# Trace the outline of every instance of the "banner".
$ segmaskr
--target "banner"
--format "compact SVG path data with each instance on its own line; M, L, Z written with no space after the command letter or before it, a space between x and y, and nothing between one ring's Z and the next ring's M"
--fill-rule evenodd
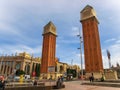
M48 69L49 74L50 73L55 72L55 67L53 66L49 66Z

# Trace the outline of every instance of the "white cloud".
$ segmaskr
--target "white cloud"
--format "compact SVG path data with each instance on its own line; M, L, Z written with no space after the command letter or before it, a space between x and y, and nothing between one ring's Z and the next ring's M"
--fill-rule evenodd
M72 27L72 28L69 34L71 36L76 36L80 34L82 37L82 32L81 28L77 27Z
M120 40L117 40L116 43L120 43Z
M112 42L116 40L115 38L113 38L106 40L105 43Z
M67 44L75 44L80 42L77 40L67 40L63 39L63 40L58 41L58 43Z
M80 35L79 34L79 29L80 31L79 27L72 27L71 35L74 36Z
M6 23L2 22L0 22L0 33L3 34L8 34L6 35L10 34L19 35L19 31L14 27L13 27Z
M41 57L41 53L42 49L41 51L42 47L42 46L31 47L24 45L0 45L1 49L0 50L0 54L3 55L3 54L6 55L6 54L9 55L17 53L26 52L32 54L30 55L34 54L32 55L36 55L40 57Z

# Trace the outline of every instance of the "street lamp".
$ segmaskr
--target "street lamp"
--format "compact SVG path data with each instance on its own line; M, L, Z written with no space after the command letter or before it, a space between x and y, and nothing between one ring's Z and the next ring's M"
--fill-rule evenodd
M81 80L83 80L83 67L82 62L83 64L82 57L82 42L83 42L81 34L80 36L80 31L79 30L79 35L76 35L79 37L80 41L80 48L77 49L80 49L80 54L81 66Z

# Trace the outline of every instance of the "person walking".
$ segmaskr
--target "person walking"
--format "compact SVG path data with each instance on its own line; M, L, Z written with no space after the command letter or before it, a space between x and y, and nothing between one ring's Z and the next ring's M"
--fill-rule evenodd
M5 88L5 83L4 79L2 80L0 80L0 90L4 90Z
M58 75L57 86L58 90L61 86L61 79Z

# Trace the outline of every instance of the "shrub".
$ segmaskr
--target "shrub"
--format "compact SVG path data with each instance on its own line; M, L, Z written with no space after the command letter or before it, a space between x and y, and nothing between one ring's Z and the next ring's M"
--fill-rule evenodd
M25 71L18 69L16 72L16 76L24 75L25 73Z

